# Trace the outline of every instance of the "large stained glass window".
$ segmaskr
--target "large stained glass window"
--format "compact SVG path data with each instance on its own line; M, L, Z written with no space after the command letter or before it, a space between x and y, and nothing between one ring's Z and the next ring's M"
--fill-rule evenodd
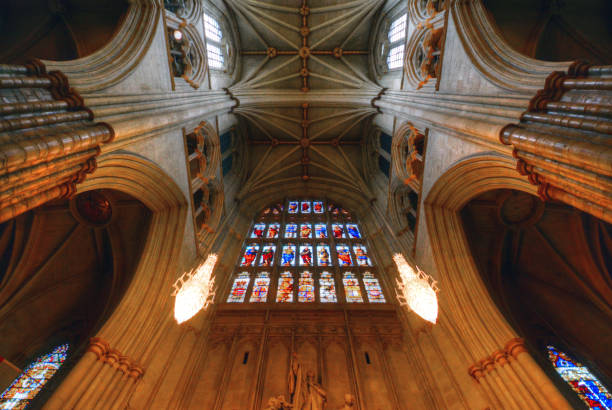
M234 280L226 302L267 304L272 303L323 303L378 304L386 302L380 282L376 275L376 266L364 232L355 217L350 212L334 203L323 199L289 198L283 202L271 205L256 215L237 263Z
M53 376L66 360L69 347L68 343L57 347L49 354L39 357L35 362L31 363L15 381L4 391L0 397L0 409L25 409L30 402L42 388Z
M612 408L612 395L589 370L589 369L578 362L565 353L552 346L547 346L548 356L556 370L559 374L572 388L587 405L591 409L597 409L606 410Z

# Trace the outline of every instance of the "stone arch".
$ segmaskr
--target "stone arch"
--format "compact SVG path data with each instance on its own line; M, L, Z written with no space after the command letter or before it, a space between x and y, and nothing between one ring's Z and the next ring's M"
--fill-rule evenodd
M85 57L67 61L57 61L43 60L49 71L56 70L63 72L70 80L70 85L84 94L108 88L118 83L129 75L138 65L144 57L152 42L156 32L160 15L160 7L150 7L146 1L142 0L132 1L122 21L122 23L112 38L104 47Z
M114 367L105 365L108 352L115 352L121 355L121 361L129 364L128 374L136 380L141 377L154 354L161 332L172 319L167 313L172 303L171 288L177 274L178 263L181 251L188 207L186 199L178 185L161 168L143 157L122 151L117 151L100 156L97 171L77 188L79 193L95 189L105 188L119 190L137 198L151 210L152 214L148 237L131 283L117 307L92 341L92 345L45 405L49 408L63 408L76 405L87 407L97 402L101 392L92 381L96 378L108 378L117 371ZM121 390L121 386L109 385L105 392L104 401L108 403L123 399L133 391L135 384L131 383L129 388Z
M512 49L501 36L492 23L481 0L467 2L453 2L450 8L457 32L466 53L478 71L493 84L506 90L515 92L534 93L542 87L547 76L554 71L566 71L571 62L547 62L528 57Z
M406 122L399 127L394 136L391 150L393 171L395 176L405 185L409 185L420 193L421 180L423 173L423 162L425 137L423 133L419 130L410 122Z
M110 0L92 9L91 4L85 0L55 1L24 0L17 2L4 2L3 7L3 19L0 30L5 46L0 52L0 61L21 64L35 58L48 59L58 61L66 61L85 57L104 47L112 38L120 27L129 7L128 0Z
M469 374L480 383L484 393L494 402L502 402L512 396L511 391L519 391L523 397L546 406L558 408L569 408L567 402L531 356L527 354L522 342L499 311L481 278L470 250L461 220L460 211L469 200L486 191L502 188L512 189L536 195L537 190L515 172L515 160L497 153L483 153L465 158L448 169L433 185L424 203L427 226L438 279L443 293L439 300L442 313L441 319L453 324L460 334L466 359L475 362L468 370ZM491 371L507 363L516 370L529 376L516 383L504 380L499 388L490 389L487 378Z

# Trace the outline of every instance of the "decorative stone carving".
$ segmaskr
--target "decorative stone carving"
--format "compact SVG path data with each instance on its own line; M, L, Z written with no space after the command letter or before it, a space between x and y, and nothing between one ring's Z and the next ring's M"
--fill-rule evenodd
M417 81L415 89L420 89L432 79L439 77L441 57L443 31L443 27L436 27L430 26L424 30L418 31L415 34L418 40L413 44L408 53L406 68L410 73L409 77Z
M307 370L305 376L303 367L299 361L297 353L294 352L292 355L288 378L288 385L291 398L291 404L293 409L306 410L324 410L327 397L325 390L315 381L315 373L311 370Z

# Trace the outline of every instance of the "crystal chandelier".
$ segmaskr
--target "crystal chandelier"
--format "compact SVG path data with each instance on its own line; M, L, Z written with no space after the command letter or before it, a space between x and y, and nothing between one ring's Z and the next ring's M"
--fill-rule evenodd
M417 272L409 265L403 255L398 253L393 256L400 275L400 280L397 281L399 291L398 298L400 305L407 306L419 316L428 321L435 324L438 316L437 288L435 280L421 270L416 266Z
M214 286L213 270L217 260L217 254L210 254L204 263L193 270L182 275L174 285L175 289L174 295L176 296L175 302L174 313L175 320L180 324L190 319L201 310L206 308L212 301L214 294L213 290Z

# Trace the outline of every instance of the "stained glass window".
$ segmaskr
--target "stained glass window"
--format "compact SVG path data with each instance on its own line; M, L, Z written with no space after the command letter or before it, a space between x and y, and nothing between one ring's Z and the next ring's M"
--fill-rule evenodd
M365 246L360 244L361 245L357 245L353 246L353 250L356 258L357 264L360 266L371 266L371 262L367 254L367 250Z
M324 270L321 274L319 281L320 299L321 303L336 303L337 301L334 279L331 273Z
M291 272L285 271L280 274L279 282L276 300L278 302L293 302L293 278Z
M26 368L23 372L0 396L0 409L25 409L46 383L51 379L67 358L69 348L69 344L64 344L57 347L50 353L40 357Z
M272 223L274 224L270 224L266 237L269 238L277 238L280 228L280 224L276 223Z
M257 223L259 224L255 224L252 231L251 238L263 238L264 233L265 229L265 224L263 223Z
M331 264L330 250L329 246L325 245L318 245L317 248L317 265L320 266L330 266Z
M306 224L301 224L300 231L300 238L305 239L311 238L312 236L312 225L309 223L304 223Z
M334 238L338 238L337 239L346 237L343 227L341 224L332 224L332 230Z
M559 375L564 379L587 405L591 409L598 409L605 410L612 408L612 395L589 370L589 369L578 362L565 353L552 346L547 346L548 356Z
M247 246L244 253L243 257L241 261L241 266L245 267L254 265L254 262L260 247L256 244L252 244L248 246Z
M244 302L248 286L250 281L250 277L248 272L241 272L236 278L231 289L230 294L227 301L229 303L240 303Z
M324 224L316 224L315 227L315 234L316 238L326 238L328 237L327 230L327 226Z
M290 223L286 225L285 234L285 238L297 238L297 224L293 223Z
M259 266L266 266L268 267L273 265L274 258L276 247L277 246L271 245L267 245L263 247L263 248L260 260L260 262Z
M356 224L347 224L346 227L347 230L350 238L357 239L361 238L361 236L359 232L359 230Z
M237 264L233 283L227 301L237 303L301 302L320 303L386 303L381 284L377 277L374 258L366 240L366 234L352 214L344 208L332 202L319 198L289 198L282 202L276 202L258 213L248 234ZM336 279L341 287L345 292L336 293Z
M350 250L348 246L343 244L339 244L336 248L337 253L338 257L338 262L340 266L351 266L352 264L352 259L350 254Z
M269 289L270 281L270 276L268 272L260 272L255 279L250 299L250 302L266 302Z
M313 266L312 250L312 246L310 245L301 245L300 248L300 261L299 265L302 266Z
M281 257L281 266L295 266L296 262L296 246L292 244L288 244L288 245L283 246L283 249Z
M315 302L315 291L314 280L311 273L309 271L305 271L300 274L299 282L298 295L298 302Z
M364 287L365 287L368 299L370 303L384 303L386 302L379 282L377 278L375 278L373 274L369 272L365 272L363 278Z
M343 281L346 298L347 303L359 303L363 302L361 291L357 277L351 272L347 272L344 274Z
M324 210L323 202L319 201L314 201L313 204L313 209L316 214L321 214L325 211Z

